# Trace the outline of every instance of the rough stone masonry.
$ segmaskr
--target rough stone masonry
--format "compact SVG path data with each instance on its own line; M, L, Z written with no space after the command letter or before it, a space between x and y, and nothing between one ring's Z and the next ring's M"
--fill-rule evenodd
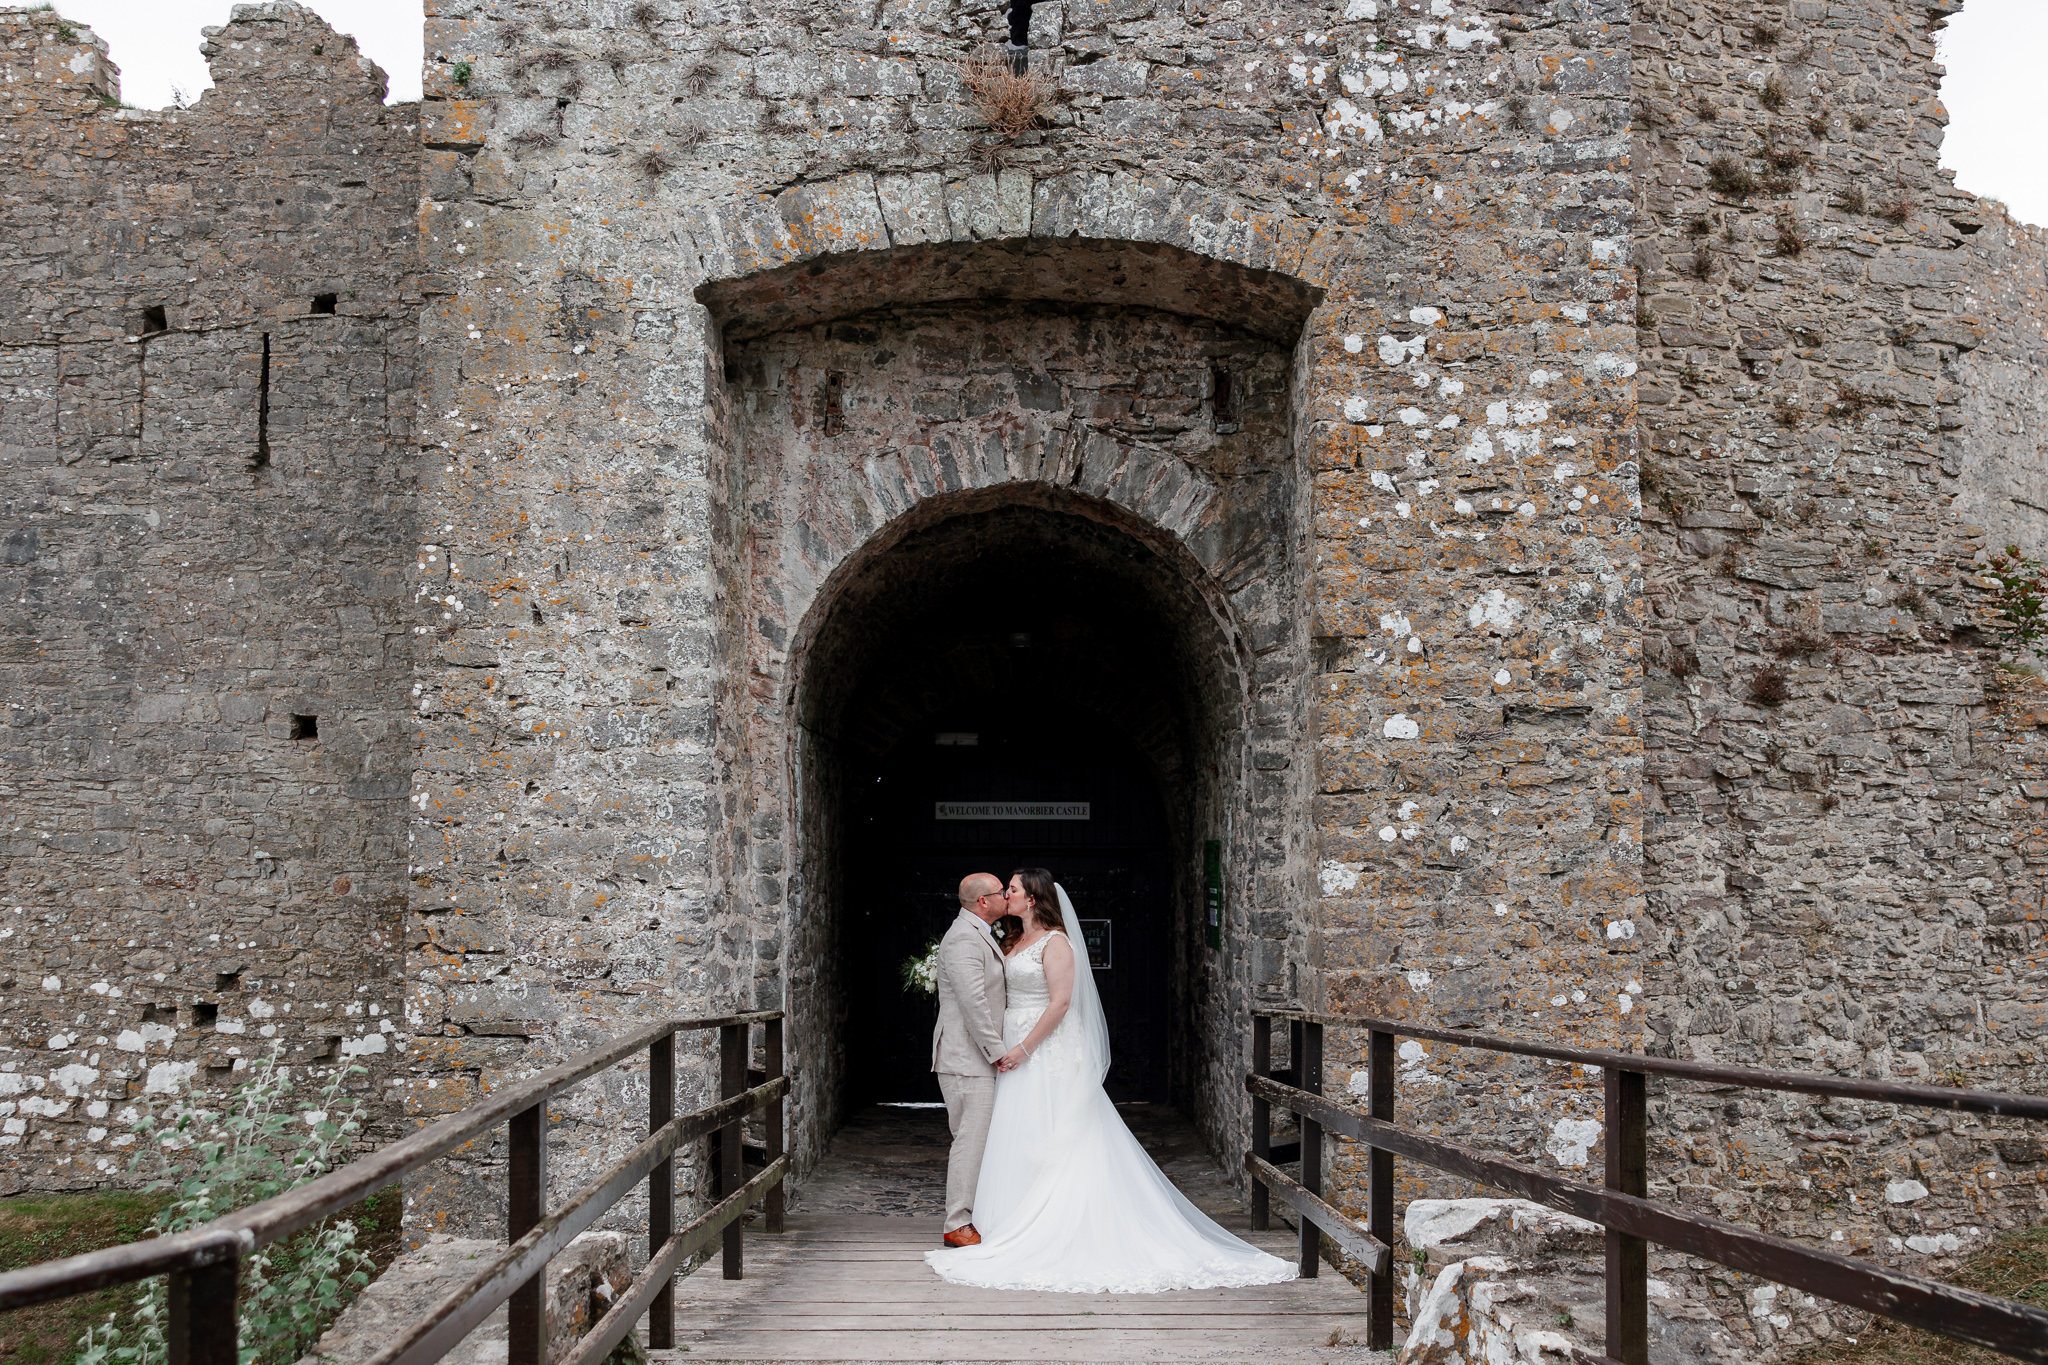
M1219 1154L1243 1148L1246 1011L1278 1002L1736 1062L2039 1089L2048 693L2002 663L1980 576L1991 548L2043 549L2047 241L1941 173L1935 34L1953 0L1040 0L1032 59L1052 88L1045 126L1004 147L981 128L958 63L999 35L992 0L441 0L429 5L424 102L387 107L382 76L309 11L275 0L205 32L216 84L189 110L124 109L103 41L54 11L2 13L6 150L0 589L6 728L0 751L0 1189L80 1189L124 1180L134 1111L228 1088L254 1055L362 1066L371 1142L650 1017L788 1007L800 1170L838 1126L845 1049L860 1044L839 962L850 678L974 525L1041 539L1142 604L1169 660L1150 744L1183 848L1219 839L1228 891L1220 951L1191 946L1176 969L1177 1095ZM1810 1243L1937 1274L1993 1232L2043 1216L2041 1133L1863 1106L1676 1090L1653 1099L1652 1193ZM1575 1173L1602 1160L1597 1077L1410 1044L1397 1098L1406 1119ZM1854 1314L1680 1257L1661 1258L1671 1349L1771 1356L1857 1326ZM558 1193L631 1141L645 1086L624 1072L551 1113ZM477 1150L408 1190L416 1233L491 1234L502 1206L500 1154ZM1361 1085L1355 1039L1332 1034L1334 1086ZM1201 893L1192 857L1171 892L1190 925ZM1363 1170L1339 1151L1333 1187L1355 1203ZM1470 1193L1412 1174L1401 1197Z

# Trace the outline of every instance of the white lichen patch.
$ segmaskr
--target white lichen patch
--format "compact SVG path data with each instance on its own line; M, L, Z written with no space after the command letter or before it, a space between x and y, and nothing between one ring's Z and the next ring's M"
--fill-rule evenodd
M1564 1118L1556 1121L1545 1143L1545 1150L1563 1167L1584 1167L1588 1160L1588 1150L1600 1137L1602 1126L1598 1120Z
M1384 334L1377 339L1377 351L1382 362L1389 367L1397 367L1423 356L1426 345L1426 336L1418 335L1405 341L1391 334Z
M1504 634L1511 632L1517 620L1525 611L1525 604L1500 589L1492 589L1485 593L1470 606L1467 613L1468 623L1474 629L1484 628Z
M1325 896L1333 896L1356 888L1364 865L1329 860L1321 864L1318 871L1319 884Z

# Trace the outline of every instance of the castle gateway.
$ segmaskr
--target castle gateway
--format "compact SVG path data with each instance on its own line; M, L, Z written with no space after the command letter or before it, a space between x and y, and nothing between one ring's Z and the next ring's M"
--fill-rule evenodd
M1040 862L1062 875L1101 946L1118 1097L1178 1105L1217 1154L1245 1147L1248 1011L1278 1003L1729 1062L2039 1090L2047 693L2005 669L1980 573L1989 550L2043 546L2044 240L1940 172L1934 33L1954 1L1039 0L1039 124L1003 138L960 64L998 30L988 0L736 0L429 4L425 100L386 106L383 74L308 10L273 0L205 32L215 85L189 109L126 109L102 39L51 12L1 14L10 177L0 275L0 841L2 1192L87 1189L127 1179L131 1110L229 1086L253 1057L361 1067L376 1141L652 1017L787 1008L796 1186L856 1106L927 1099L925 1017L896 974L942 924L962 872ZM1963 1118L1881 1122L1844 1140L1806 1103L1674 1093L1652 1109L1660 1193L1762 1228L1935 1274L1993 1230L2042 1218L2041 1143ZM1559 1170L1600 1162L1598 1082L1567 1071L1459 1075L1415 1045L1398 1079L1404 1115ZM588 1086L552 1115L553 1179L565 1189L625 1149L645 1097ZM1674 1268L1693 1321L1776 1353L1824 1329L1823 1302L1769 1313ZM496 1228L500 1153L474 1151L410 1194L416 1229ZM1347 1148L1330 1176L1343 1201L1363 1187ZM1363 1064L1332 1051L1333 1089Z

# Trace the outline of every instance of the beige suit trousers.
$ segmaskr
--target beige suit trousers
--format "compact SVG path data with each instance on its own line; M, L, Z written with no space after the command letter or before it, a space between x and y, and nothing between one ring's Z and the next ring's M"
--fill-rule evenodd
M993 1075L972 1076L941 1072L937 1077L947 1108L952 1137L947 1170L947 1210L943 1230L949 1232L971 1223L974 1197L991 1121L996 1081Z

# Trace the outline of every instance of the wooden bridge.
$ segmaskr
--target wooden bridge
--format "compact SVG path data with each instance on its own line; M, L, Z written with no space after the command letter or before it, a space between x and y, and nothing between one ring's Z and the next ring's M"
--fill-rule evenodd
M1490 1037L1394 1021L1258 1010L1253 1017L1250 1073L1253 1200L1247 1213L1184 1121L1167 1109L1120 1107L1161 1168L1200 1208L1271 1251L1298 1254L1304 1278L1277 1286L1150 1295L1078 1295L977 1290L942 1283L922 1261L940 1229L946 1129L938 1110L897 1107L856 1116L793 1208L785 1206L783 1015L779 1012L660 1022L506 1088L340 1170L195 1229L0 1274L0 1311L165 1274L170 1365L238 1365L240 1267L253 1250L285 1240L500 1126L507 1128L508 1242L461 1264L430 1306L378 1331L364 1365L432 1365L453 1353L517 1365L599 1365L642 1322L650 1355L665 1361L787 1361L1380 1362L1396 1337L1394 1163L1397 1156L1600 1223L1606 1228L1606 1348L1605 1365L1648 1365L1647 1246L1651 1242L2040 1365L2048 1365L2048 1313L1707 1218L1645 1196L1647 1083L1737 1086L2024 1119L2048 1119L2048 1098L1726 1066ZM1396 1043L1402 1036L1579 1066L1604 1077L1605 1183L1596 1186L1399 1126L1394 1120ZM644 1049L650 1085L649 1135L615 1166L547 1212L544 1173L549 1100ZM648 1193L648 1261L597 1323L550 1355L543 1289L548 1262L644 1179ZM685 1116L674 1114L676 1034L693 1029L719 1033L720 1100ZM1322 1095L1323 1034L1331 1026L1368 1034L1367 1113ZM1367 1218L1358 1223L1320 1197L1326 1135L1367 1147ZM716 1180L714 1202L681 1228L675 1227L674 1152L709 1140ZM1325 1238L1364 1266L1364 1293L1320 1267ZM746 1178L741 1124L759 1113L766 1147L760 1172ZM1296 1235L1267 1230L1274 1195L1301 1220ZM1294 1114L1300 1139L1274 1144L1273 1110ZM1289 1066L1273 1067L1275 1023L1287 1029ZM715 1245L722 1270L687 1270ZM494 1322L503 1348L471 1338Z
M1140 1295L1025 1293L954 1286L938 1278L923 1260L942 1228L947 1132L943 1110L885 1107L856 1114L790 1207L783 1235L747 1237L744 1279L728 1280L702 1271L678 1285L677 1361L852 1361L1273 1362L1277 1365L1385 1359L1358 1346L1366 1329L1364 1296L1336 1273L1280 1285ZM1154 1159L1192 1201L1231 1230L1283 1258L1294 1258L1298 1242L1291 1228L1253 1233L1247 1212L1186 1121L1165 1106L1125 1105L1121 1112Z

